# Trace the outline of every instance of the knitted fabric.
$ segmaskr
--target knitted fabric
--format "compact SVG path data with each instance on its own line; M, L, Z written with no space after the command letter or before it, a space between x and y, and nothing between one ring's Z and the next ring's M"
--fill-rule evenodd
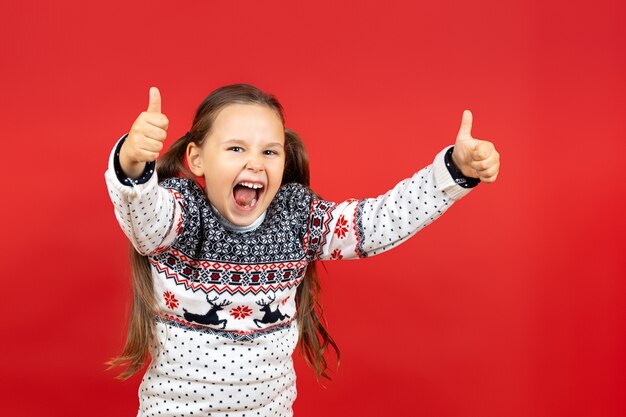
M259 226L252 230L241 232L225 227L200 188L193 181L182 178L169 178L159 182L154 167L147 168L142 183L121 178L118 158L124 135L111 153L105 177L116 218L129 240L140 253L148 257L151 267L155 295L159 305L155 321L158 345L152 346L152 359L139 388L139 416L185 416L194 415L231 416L291 416L296 393L295 376L291 357L298 339L295 294L310 261L352 259L376 255L396 246L435 220L471 189L457 185L445 163L446 147L435 157L434 162L398 184L391 190L377 198L351 199L338 203L322 200L301 184L286 184L281 186Z

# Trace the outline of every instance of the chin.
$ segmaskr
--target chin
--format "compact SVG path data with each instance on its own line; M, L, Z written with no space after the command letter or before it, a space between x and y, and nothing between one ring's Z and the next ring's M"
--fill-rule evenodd
M252 206L244 208L238 205L232 196L227 213L224 217L231 223L236 226L248 226L258 219L267 208L268 205L260 201Z

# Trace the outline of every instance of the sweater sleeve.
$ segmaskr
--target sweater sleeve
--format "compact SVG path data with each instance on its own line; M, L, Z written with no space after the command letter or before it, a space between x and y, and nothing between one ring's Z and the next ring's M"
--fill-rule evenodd
M431 223L444 213L453 203L469 193L477 183L469 185L455 174L446 155L452 147L448 146L437 154L433 163L420 170L411 177L403 180L386 193L375 198L350 199L340 203L335 203L313 198L311 205L307 232L303 241L307 250L308 260L332 260L361 258L379 254L400 244Z
M180 194L174 190L161 187L158 183L155 163L148 163L141 178L134 180L125 176L119 164L119 151L128 134L124 134L117 143L111 152L105 176L105 180L114 209L115 216L123 231L138 252L143 255L154 255L167 249L181 232L183 218L182 201Z

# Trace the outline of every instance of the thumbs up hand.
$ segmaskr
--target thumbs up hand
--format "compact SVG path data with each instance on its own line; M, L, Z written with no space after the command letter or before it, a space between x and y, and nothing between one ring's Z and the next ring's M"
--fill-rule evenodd
M131 127L128 135L122 146L119 157L121 168L128 177L135 179L142 175L146 163L157 159L167 136L167 131L169 124L167 117L161 113L161 98L159 90L155 87L151 87L149 93L149 102L147 110L141 113Z
M457 135L456 141L452 155L452 160L457 167L466 177L477 178L486 183L491 183L495 181L499 172L500 162L499 154L492 143L487 141L476 139L471 136L472 118L472 113L468 110L464 110L460 129Z

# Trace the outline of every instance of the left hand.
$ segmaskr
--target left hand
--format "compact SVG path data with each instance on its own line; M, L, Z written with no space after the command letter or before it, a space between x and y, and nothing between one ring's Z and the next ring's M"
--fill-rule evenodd
M479 178L481 182L490 183L495 181L499 172L500 162L499 154L492 143L487 141L476 139L471 136L472 118L472 113L468 110L464 110L460 129L457 135L456 141L452 155L452 159L456 166L466 177Z

